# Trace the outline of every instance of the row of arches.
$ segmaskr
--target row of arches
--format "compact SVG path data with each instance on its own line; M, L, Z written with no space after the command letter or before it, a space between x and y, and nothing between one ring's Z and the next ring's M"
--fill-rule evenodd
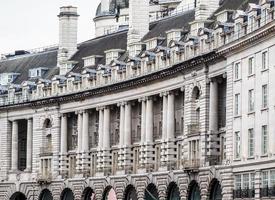
M208 200L222 200L222 189L220 184L218 180L214 179L210 185L209 195ZM192 181L188 188L188 193L187 200L200 200L201 196L199 184L195 181ZM167 189L167 200L181 200L180 190L176 183L172 181L169 185ZM159 200L159 195L157 187L152 183L146 187L144 194L144 200ZM125 189L123 200L138 200L138 194L134 186L130 185ZM117 200L116 193L112 186L108 186L104 191L102 196L102 200ZM83 192L81 200L95 200L95 193L93 189L88 186ZM60 196L60 200L75 200L74 194L72 190L67 188L62 191ZM44 189L39 196L38 200L53 200L52 193L48 189ZM11 196L10 200L27 200L26 196L20 192L16 192Z

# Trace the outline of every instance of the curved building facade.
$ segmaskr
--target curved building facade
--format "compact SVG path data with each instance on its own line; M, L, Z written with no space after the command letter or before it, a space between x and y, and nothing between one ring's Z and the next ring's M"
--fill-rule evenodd
M0 200L121 200L167 200L219 200L248 199L261 200L274 198L275 176L275 128L274 124L275 104L275 66L275 38L274 2L261 0L237 1L223 0L200 1L195 8L147 24L143 23L149 19L148 2L144 0L129 0L130 7L135 5L136 10L130 13L130 28L92 39L76 45L77 12L75 7L62 7L59 17L60 24L60 43L58 47L50 47L38 52L23 51L5 55L0 61L0 181Z

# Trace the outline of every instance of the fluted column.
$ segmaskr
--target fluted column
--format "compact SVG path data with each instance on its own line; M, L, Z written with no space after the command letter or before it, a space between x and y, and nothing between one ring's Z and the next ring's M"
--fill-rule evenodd
M210 105L209 112L210 110L209 119L209 125L210 131L214 132L218 131L218 84L216 79L212 79L210 82Z
M26 171L29 171L29 173L32 169L32 147L33 131L33 123L32 119L28 119L27 122L27 162Z
M173 92L171 92L168 94L167 111L167 137L168 141L169 139L173 139L175 136L175 97Z
M13 171L17 171L18 169L18 121L13 121L12 124L12 150L11 148L12 153L11 170Z

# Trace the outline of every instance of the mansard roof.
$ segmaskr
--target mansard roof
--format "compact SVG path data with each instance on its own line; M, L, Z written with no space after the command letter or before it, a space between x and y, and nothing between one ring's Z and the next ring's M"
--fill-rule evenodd
M29 78L29 69L37 68L41 67L49 69L43 78L52 79L50 78L59 73L59 71L57 67L57 49L53 49L55 50L50 50L43 52L32 54L28 54L11 58L7 60L0 60L0 74L3 73L16 73L20 74L16 79L13 84L20 84L24 81L28 80Z
M245 10L247 7L249 3L253 3L258 4L259 2L259 0L221 0L220 2L220 6L215 13L215 14L220 12L224 10Z

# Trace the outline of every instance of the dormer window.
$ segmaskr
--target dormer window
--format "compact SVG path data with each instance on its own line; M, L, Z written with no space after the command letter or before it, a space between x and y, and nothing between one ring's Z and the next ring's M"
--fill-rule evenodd
M29 72L29 78L43 77L46 73L48 70L47 68L33 68L35 69L30 69Z
M140 44L134 44L130 46L129 49L129 55L130 57L134 57L140 53L142 49L142 45Z
M117 59L121 56L124 51L125 50L118 49L115 49L111 50L105 51L106 57L106 65L109 65L113 60Z
M157 45L157 39L153 39L146 42L146 48L147 50L154 49Z
M168 45L171 41L175 40L173 41L179 41L181 38L182 33L181 30L171 30L167 32L166 31L167 37L167 43Z
M99 59L103 57L98 55L97 55L93 55L88 57L83 58L84 62L84 67L88 67L95 66L98 62Z
M20 75L17 73L3 73L1 74L0 75L0 85L7 85L11 83L13 83L13 81Z

